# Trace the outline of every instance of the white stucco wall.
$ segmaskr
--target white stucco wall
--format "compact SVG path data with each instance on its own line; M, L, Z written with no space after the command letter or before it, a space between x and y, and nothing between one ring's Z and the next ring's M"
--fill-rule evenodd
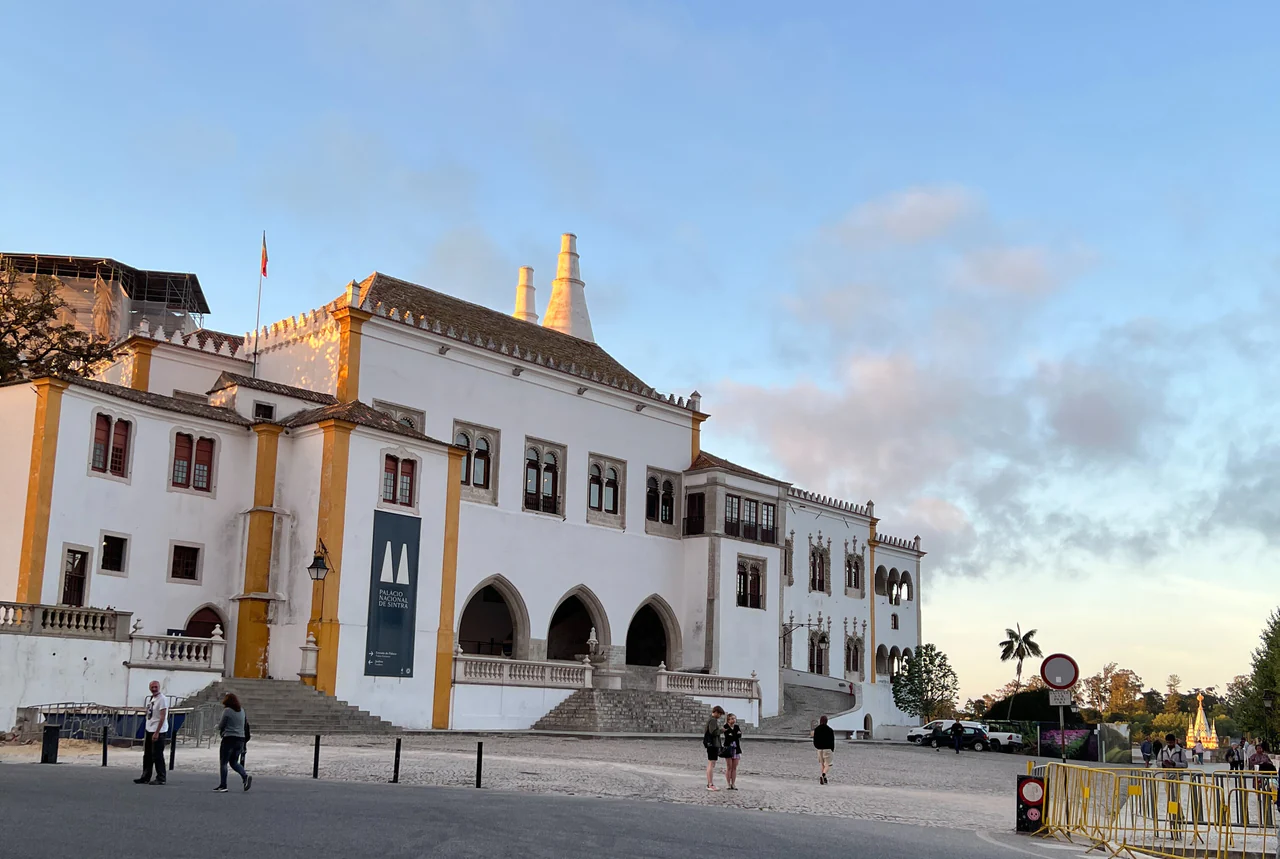
M451 728L458 730L527 730L552 709L567 699L573 690L534 687L471 685L456 685L453 690L453 709Z
M258 364L260 377L281 383L332 394L336 392L339 353L339 328L337 322L320 310L319 322L289 334L282 327L279 332L260 339ZM361 397L366 403L370 398L361 391ZM248 349L253 350L251 334Z
M778 548L727 538L721 538L720 573L716 635L718 641L716 657L717 674L746 678L755 670L760 682L763 705L761 714L766 717L776 715L779 687L778 656L781 619L779 612L776 584L781 567L781 553ZM737 606L737 562L739 554L765 560L764 606L761 610Z
M4 487L8 502L6 515L0 516L0 600L16 600L18 569L20 559L25 507L29 479L33 429L37 399L34 386L27 384L18 384L0 388L0 445L8 453L0 459L0 486Z
M247 375L252 373L252 362L164 342L158 342L152 354L148 388L150 392L172 397L178 391L204 395L209 391L220 374L225 371Z

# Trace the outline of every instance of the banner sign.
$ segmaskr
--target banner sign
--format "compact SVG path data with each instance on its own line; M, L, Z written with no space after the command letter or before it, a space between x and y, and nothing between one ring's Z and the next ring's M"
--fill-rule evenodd
M418 518L377 510L374 514L368 624L367 628L365 676L412 678L415 646L416 605L421 522Z

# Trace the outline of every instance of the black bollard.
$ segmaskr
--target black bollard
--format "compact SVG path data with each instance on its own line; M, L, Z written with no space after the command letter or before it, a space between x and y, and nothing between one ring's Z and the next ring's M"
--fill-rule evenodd
M57 764L58 760L60 725L52 725L46 724L43 729L41 753L41 764Z
M102 731L102 767L108 767L108 725L104 724Z
M169 735L170 742L169 751L169 758L168 769L170 772L174 769L174 765L176 748L176 732L171 731Z
M391 783L395 784L399 782L400 765L401 757L401 738L396 738L393 776Z
M482 787L482 773L483 751L483 742L478 740L477 747L476 778L476 788L479 789Z
M320 757L321 735L316 735L315 738L312 779L318 779L318 774Z

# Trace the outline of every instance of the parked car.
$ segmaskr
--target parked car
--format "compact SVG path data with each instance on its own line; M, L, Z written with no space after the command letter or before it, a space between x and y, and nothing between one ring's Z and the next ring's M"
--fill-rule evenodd
M936 727L945 732L949 730L956 720L950 719L942 719L932 721L924 726L908 730L907 741L918 744L927 739L931 736ZM962 721L963 726L970 727L986 731L982 723L972 721Z
M1004 751L1015 752L1021 749L1023 745L1023 740L1021 734L1014 730L1009 730L1017 726L997 723L989 723L982 726L990 741L990 748L994 751Z
M966 723L962 723L964 732L961 742L961 748L982 752L990 748L990 741L985 731L978 727L974 727ZM933 748L954 748L954 740L948 728L939 734L935 734L925 738L921 741L922 745Z

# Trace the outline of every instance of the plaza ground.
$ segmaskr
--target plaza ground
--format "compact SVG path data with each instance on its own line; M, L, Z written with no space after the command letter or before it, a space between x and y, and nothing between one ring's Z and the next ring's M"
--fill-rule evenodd
M262 743L262 768L251 792L213 793L209 771L178 768L165 788L132 785L136 756L117 755L109 768L71 764L44 767L7 749L0 767L0 799L8 819L23 823L5 829L2 852L6 859L65 856L95 859L159 851L171 859L211 859L235 854L277 857L474 857L489 856L683 859L690 856L817 857L856 855L865 859L923 859L1073 855L1011 834L1007 819L1001 831L935 826L914 826L876 821L693 806L667 802L542 795L509 790L358 783L267 774L268 743ZM847 797L858 787L844 786ZM204 758L187 755L192 764Z

